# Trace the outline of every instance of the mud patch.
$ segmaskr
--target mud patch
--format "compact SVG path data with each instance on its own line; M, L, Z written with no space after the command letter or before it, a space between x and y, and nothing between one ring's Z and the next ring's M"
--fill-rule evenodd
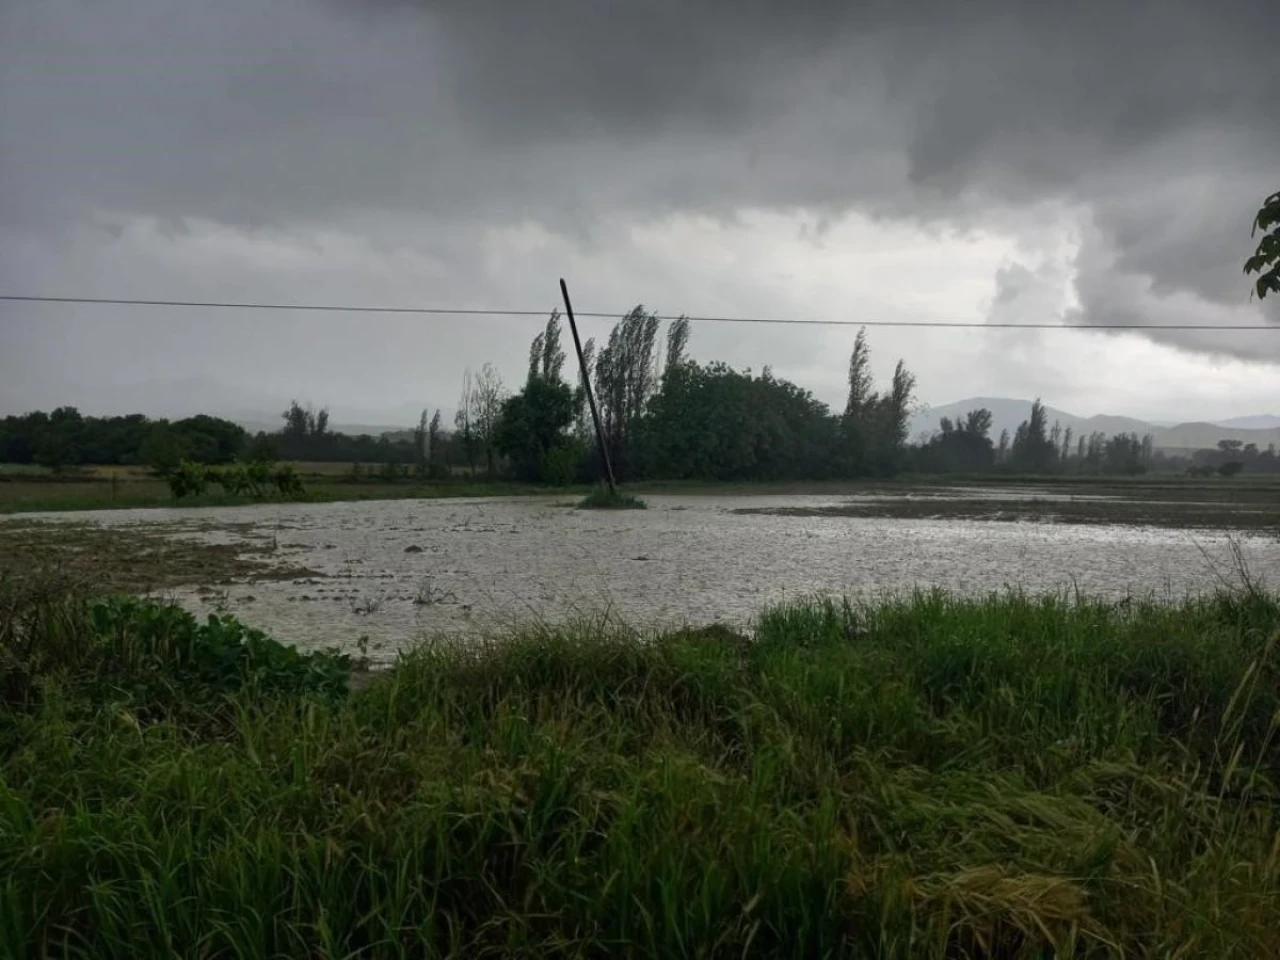
M1171 529L1262 532L1280 529L1280 508L1255 503L1150 501L1088 497L1077 499L1054 497L1019 499L980 498L946 499L938 497L868 497L835 504L756 506L732 509L734 515L809 518L868 518L977 521L1085 525L1157 527Z
M86 587L100 593L143 593L196 584L204 586L321 577L315 570L277 560L272 543L259 540L235 543L205 543L158 527L103 527L88 523L0 522L0 576L20 583L48 577L85 583Z

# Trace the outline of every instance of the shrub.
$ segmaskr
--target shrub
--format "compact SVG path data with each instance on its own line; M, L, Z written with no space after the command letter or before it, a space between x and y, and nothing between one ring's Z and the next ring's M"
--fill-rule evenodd
M280 495L286 497L301 495L304 491L302 482L294 467L290 464L281 464L271 474L271 479Z
M217 480L227 494L231 496L241 496L251 493L251 487L247 468L241 464L232 464L220 469L217 474Z
M351 664L348 656L329 652L303 654L228 616L210 615L203 623L176 605L126 596L90 601L65 592L28 589L20 598L10 586L0 606L0 706L27 710L39 704L52 683L64 695L93 704L118 703L137 718L190 717L223 711L227 695L247 691L256 695L309 694L333 697L346 694Z
M180 499L189 495L199 496L205 493L210 482L214 477L214 471L207 465L189 460L182 459L175 468L168 472L166 478L172 494L176 498Z
M586 455L585 445L577 438L566 438L544 454L540 460L538 473L542 482L555 486L568 486L577 480Z

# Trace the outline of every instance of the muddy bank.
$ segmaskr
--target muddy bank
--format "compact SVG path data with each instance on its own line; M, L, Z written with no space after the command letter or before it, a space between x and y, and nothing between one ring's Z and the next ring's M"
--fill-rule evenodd
M1035 497L1022 499L998 497L887 496L858 498L839 503L762 505L733 509L736 515L806 518L868 518L1013 522L1157 527L1169 529L1280 533L1280 508L1276 504L1215 501L1161 501L1100 497Z

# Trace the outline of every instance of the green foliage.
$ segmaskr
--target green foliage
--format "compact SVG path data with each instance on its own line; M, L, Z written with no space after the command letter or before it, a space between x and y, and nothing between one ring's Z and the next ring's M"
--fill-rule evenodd
M213 470L206 465L183 459L166 477L172 495L178 499L190 496L200 496L204 494L215 475Z
M992 419L991 411L983 408L969 412L964 420L953 423L948 417L940 419L940 431L923 444L917 456L917 467L927 472L963 473L988 473L996 464L996 449L989 436Z
M245 479L250 494L254 496L263 496L273 481L271 462L264 460L253 460L244 465ZM296 492L302 493L300 481L298 481Z
M237 424L221 418L201 414L196 416L177 421L172 424L172 430L186 446L186 456L191 459L210 464L225 464L234 461L242 452L246 444L247 435L245 430Z
M423 431L422 438L425 455L420 464L422 475L431 480L447 480L451 474L443 441L444 437L441 412L438 408L428 423L424 409L420 426Z
M147 434L140 444L138 453L139 461L148 466L159 476L167 476L173 473L185 458L185 446L182 440L168 424L157 424Z
M1223 477L1231 477L1240 473L1243 469L1243 464L1239 461L1229 461L1220 465L1217 469L1218 474Z
M177 499L204 495L212 484L220 485L227 496L261 499L273 493L284 498L300 496L305 492L300 476L291 464L272 465L263 461L232 464L220 468L184 460L166 476L172 495Z
M328 435L329 408L324 407L317 411L310 406L304 407L296 400L292 400L288 408L280 415L285 424L280 434L288 440L295 441L306 438L318 439Z
M420 414L419 422L413 432L413 440L417 474L420 478L425 476L427 471L427 462L429 451L428 428L429 419L428 410L423 409Z
M117 417L83 417L75 407L61 407L49 413L37 412L0 419L0 462L36 463L56 471L83 464L120 465L144 464L154 466L161 473L172 471L182 459L205 463L225 463L234 460L243 449L246 434L238 425L220 418L202 415L171 423L166 420L151 420L140 414Z
M568 486L579 480L588 457L587 445L583 440L572 436L566 436L544 454L538 468L538 475L541 482L554 486Z
M235 464L222 469L217 473L217 480L229 496L241 496L252 495L259 492L254 490L249 478L247 466L242 464Z
M1255 217L1251 235L1263 234L1253 256L1249 257L1244 266L1245 274L1259 274L1255 284L1255 293L1262 300L1270 293L1280 295L1280 191L1267 198Z
M1028 473L1052 472L1057 462L1059 453L1057 444L1049 438L1047 431L1047 413L1038 397L1033 403L1029 419L1021 423L1015 432L1009 454L1009 465L1016 471Z
M480 956L1047 957L1280 955L1280 864L1275 853L1280 612L1272 598L1249 590L1174 606L1004 596L974 600L929 593L876 605L813 601L766 610L752 640L723 627L640 636L604 623L534 631L500 643L430 644L404 656L393 671L343 698L345 664L324 658L277 661L226 642L221 624L205 636L216 657L191 649L192 625L179 614L106 606L100 626L70 607L50 610L35 634L22 633L25 693L0 700L0 950L11 956ZM0 627L0 650L14 650L14 629Z
M59 472L83 463L149 463L185 497L216 481L232 496L259 496L275 479L252 481L234 467L215 473L181 475L181 463L223 464L290 459L370 464L379 479L391 482L413 477L424 484L466 482L454 470L475 477L482 463L491 482L502 473L519 482L555 485L598 480L605 472L586 404L586 383L595 384L606 449L617 477L627 480L783 481L892 477L909 468L932 473L983 473L995 468L1008 473L1136 475L1151 470L1219 469L1227 454L1204 450L1178 460L1154 450L1152 437L1095 432L1079 438L1047 422L1047 411L1038 398L1013 437L1003 430L997 445L990 440L990 426L944 422L939 433L916 446L907 442L916 379L899 360L887 391L876 391L865 330L856 336L849 364L849 393L843 412L835 414L804 389L774 375L767 365L758 376L718 362L702 364L688 358L690 323L679 319L667 327L665 361L658 348L659 317L637 305L614 328L600 351L590 339L583 348L586 371L576 370L578 390L566 386L559 316L554 313L530 346L529 379L520 394L508 396L492 364L465 376L452 433L445 430L440 411L423 410L417 429L354 437L328 430L328 410L316 411L294 402L283 415L283 431L248 439L237 425L202 415L170 424L139 416L94 420L69 407L0 421L0 460L41 463ZM1250 473L1280 471L1280 456L1255 448L1234 455ZM1277 226L1269 213L1258 221L1267 229Z
M77 710L108 709L124 711L137 720L156 720L179 717L199 721L228 712L227 697L240 692L256 695L301 694L334 697L345 695L350 671L349 657L334 653L303 654L230 617L211 616L203 623L174 605L125 597L88 602L60 591L20 593L17 587L0 585L0 710L32 712L51 702L69 701Z
M259 435L265 449L249 459L337 462L387 463L408 464L417 462L422 445L416 442L412 431L375 436L367 435L352 436L331 430L329 426L329 413L327 408L316 410L309 406L305 407L295 400L282 415L283 427L279 433Z
M248 443L244 451L243 459L248 462L274 462L280 458L278 438L263 432L259 432Z
M691 361L667 370L660 391L650 400L645 418L636 427L641 475L655 478L737 480L803 477L822 478L833 474L839 426L826 407L807 392L765 370L759 377L736 371L722 363L699 365Z
M1106 442L1102 473L1117 475L1137 475L1145 472L1149 455L1144 446L1144 441L1135 433L1122 433L1113 436Z
M916 380L901 360L896 364L890 393L882 395L874 391L870 366L870 353L865 327L858 332L850 359L848 376L849 392L840 428L843 448L839 457L841 474L855 476L870 475L889 476L900 470L903 464L911 404Z
M620 491L611 492L607 486L600 486L595 488L577 504L579 509L647 509L647 503L642 499L630 494Z
M495 443L498 450L510 459L515 476L522 481L535 482L545 480L541 473L548 453L561 446L574 419L575 403L573 392L566 384L538 376L529 380L523 390L508 399L504 404L496 430Z
M80 444L85 428L85 421L75 407L59 407L48 416L47 428L36 438L32 460L37 464L48 468L56 473L81 462Z
M660 322L656 314L645 311L643 305L637 305L615 325L606 344L594 359L595 390L606 448L618 477L637 476L636 438L647 406L659 386L655 358L655 345Z
M304 488L302 482L295 469L291 464L281 464L270 472L270 479L280 497L295 497L304 493Z
M485 363L477 374L468 394L471 427L476 445L484 450L487 478L493 482L496 471L496 437L507 395L506 389L499 374L492 364Z
M552 382L560 382L566 358L565 352L561 346L561 324L559 310L553 310L543 331L534 338L530 348L528 381L539 378Z

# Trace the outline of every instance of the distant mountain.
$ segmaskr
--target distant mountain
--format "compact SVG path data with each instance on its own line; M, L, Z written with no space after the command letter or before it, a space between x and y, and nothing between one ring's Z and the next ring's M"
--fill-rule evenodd
M1273 444L1280 446L1280 427L1269 429L1246 429L1226 427L1206 422L1182 423L1170 428L1152 430L1156 448L1172 451L1188 451L1215 447L1220 440L1237 440L1245 444L1254 443L1262 450Z
M1257 444L1262 449L1273 443L1280 446L1280 417L1271 415L1239 417L1218 423L1194 422L1165 425L1123 416L1105 415L1083 417L1046 405L1046 411L1050 427L1056 420L1064 430L1069 427L1076 438L1097 431L1109 436L1119 433L1151 434L1157 449L1182 452L1215 447L1219 440L1228 439ZM912 441L924 438L939 430L939 418L962 419L971 409L986 408L992 412L992 439L997 440L1002 430L1007 429L1012 437L1019 424L1029 416L1031 401L1026 399L974 397L952 403L928 408L913 416L909 429Z
M1007 429L1012 437L1020 423L1028 418L1032 401L1024 399L985 397L973 397L953 403L929 408L916 414L911 423L910 435L913 439L930 435L938 430L940 417L948 417L953 420L961 419L971 410L985 408L992 412L992 440L998 439L1001 431ZM1146 421L1126 417L1102 415L1086 418L1046 405L1046 412L1050 426L1057 420L1065 430L1069 426L1075 434L1103 431L1109 435L1122 432L1137 432L1142 435L1154 428Z
M1268 414L1242 416L1221 420L1210 421L1216 426L1240 429L1260 429L1267 430L1280 428L1280 416Z

